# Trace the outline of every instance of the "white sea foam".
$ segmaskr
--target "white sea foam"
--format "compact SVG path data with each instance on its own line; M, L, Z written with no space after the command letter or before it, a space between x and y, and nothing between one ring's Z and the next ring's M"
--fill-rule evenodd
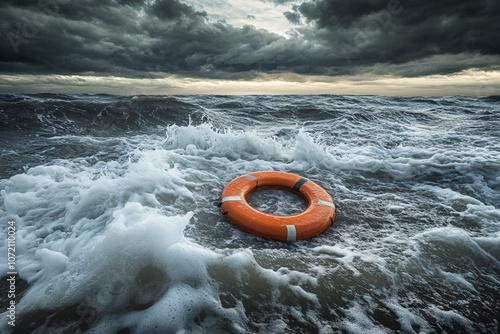
M178 164L188 164L204 155L194 152L193 144L187 144L184 151L158 150L132 151L128 160L89 164L85 160L65 161L58 165L33 167L27 172L2 181L3 195L3 209L8 219L16 220L19 231L18 243L20 251L18 259L19 275L31 285L17 306L19 314L26 314L41 309L59 309L82 303L96 314L93 331L97 333L113 333L125 326L142 333L149 332L159 328L175 332L183 330L197 331L202 327L219 326L222 318L237 332L246 316L241 306L222 307L217 288L207 270L232 270L242 284L249 271L256 273L270 289L284 290L317 306L319 304L315 295L290 282L295 281L314 282L313 278L292 270L270 271L259 266L250 251L236 252L229 256L221 255L190 241L184 237L184 231L193 215L189 210L199 197L191 191L198 185L188 180L197 177L206 178L201 171L177 168ZM210 151L210 156L219 150L228 154L223 145ZM259 147L252 144L247 149L252 150ZM150 303L150 307L139 309Z

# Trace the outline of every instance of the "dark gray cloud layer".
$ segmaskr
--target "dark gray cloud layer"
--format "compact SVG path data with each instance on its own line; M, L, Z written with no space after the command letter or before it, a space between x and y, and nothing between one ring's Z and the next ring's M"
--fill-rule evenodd
M500 28L500 2L496 0L464 1L438 1L358 0L354 1L332 0L307 1L298 6L289 5L284 17L296 25L296 31L288 38L251 26L235 27L223 22L210 22L207 15L178 0L32 0L3 0L0 5L0 73L47 74L92 74L142 77L165 73L197 77L232 79L251 79L262 73L287 73L335 75L358 73L364 71L391 73L408 76L438 73L450 73L473 67L488 69L498 66L500 47L497 41ZM289 1L277 0L277 4L285 4ZM460 56L460 61L453 61L453 56Z
M479 1L459 0L426 1L370 0L346 1L340 0L318 0L320 1L307 2L295 7L293 14L300 15L308 22L314 22L319 31L322 31L325 41L336 42L361 64L369 64L374 62L391 63L402 63L427 57L446 54L451 55L466 53L498 56L500 52L500 43L495 42L500 28L500 2L496 0L483 0ZM292 16L291 22L296 22L297 18Z

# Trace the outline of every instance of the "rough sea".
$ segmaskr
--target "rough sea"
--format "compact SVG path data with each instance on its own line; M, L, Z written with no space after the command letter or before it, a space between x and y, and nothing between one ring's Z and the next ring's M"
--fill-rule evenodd
M0 94L0 221L1 333L108 333L113 334L184 333L498 333L500 326L500 102L498 97L277 96L140 96L29 94ZM326 231L312 238L295 242L274 241L248 233L228 221L217 204L221 191L233 179L250 172L271 170L297 174L316 182L332 196L337 208L335 221ZM298 196L280 189L254 192L249 200L258 210L283 215L298 213L308 205Z

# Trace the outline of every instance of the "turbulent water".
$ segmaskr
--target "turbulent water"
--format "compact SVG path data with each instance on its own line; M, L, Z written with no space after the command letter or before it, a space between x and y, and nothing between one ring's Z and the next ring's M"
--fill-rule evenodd
M0 206L2 283L0 333L33 333L305 333L498 333L500 326L500 103L498 98L462 97L431 98L359 96L145 96L4 94L0 96ZM316 237L296 242L273 241L245 232L226 219L217 205L220 192L229 181L245 173L270 170L294 173L319 183L333 198L337 208L334 224ZM285 215L299 212L307 206L298 196L279 189L254 192L250 204L263 211ZM16 228L15 268L17 272L14 298L8 297L8 229L13 224ZM8 324L10 301L15 300L15 327Z

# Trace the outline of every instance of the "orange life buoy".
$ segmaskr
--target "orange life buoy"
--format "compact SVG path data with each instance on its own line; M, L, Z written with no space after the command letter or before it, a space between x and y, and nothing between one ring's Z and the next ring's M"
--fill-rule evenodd
M324 231L333 221L335 217L335 205L330 195L321 187L312 181L290 173L268 171L251 173L238 177L225 186L220 197L220 205L227 218L240 227L255 234L268 238L292 241L309 238ZM252 207L246 200L248 194L261 188L275 188L284 189L300 195L308 201L308 208L299 214L284 216L264 213Z

